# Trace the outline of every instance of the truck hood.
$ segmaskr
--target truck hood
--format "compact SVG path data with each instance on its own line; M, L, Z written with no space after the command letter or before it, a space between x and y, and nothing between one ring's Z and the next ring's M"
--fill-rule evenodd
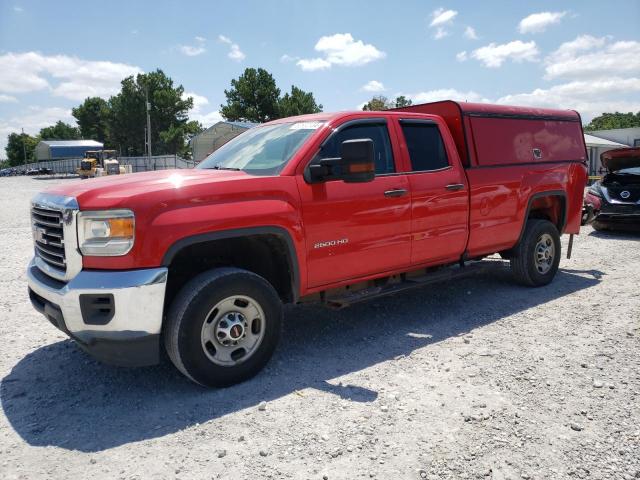
M101 177L76 182L66 185L59 185L47 190L46 193L75 197L79 204L81 209L94 208L109 208L118 206L123 201L141 195L155 196L154 193L167 192L183 192L191 187L203 184L211 184L250 178L251 176L241 171L214 170L208 169L175 169Z
M622 148L606 151L601 154L601 164L611 172L614 172L622 169L640 167L640 147L636 147L634 148Z

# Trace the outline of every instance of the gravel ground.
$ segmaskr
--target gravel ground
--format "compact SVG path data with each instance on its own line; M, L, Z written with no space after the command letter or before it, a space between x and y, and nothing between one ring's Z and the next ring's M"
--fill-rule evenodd
M0 179L0 244L0 280L4 293L0 301L0 478L185 479L303 478L454 479L468 478L519 479L577 478L600 479L640 479L640 235L600 234L587 227L575 241L572 260L563 259L556 280L546 288L530 289L514 286L506 272L433 286L362 304L337 312L314 307L288 307L283 339L270 366L252 381L227 389L205 390L186 381L170 365L141 369L121 369L101 365L83 353L29 306L24 270L31 254L28 199L39 190L55 183L75 180Z

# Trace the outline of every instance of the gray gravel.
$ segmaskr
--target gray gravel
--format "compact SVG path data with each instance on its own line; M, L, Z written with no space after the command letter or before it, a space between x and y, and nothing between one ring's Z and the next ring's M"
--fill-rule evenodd
M586 227L575 242L573 259L561 261L561 270L552 285L535 290L514 286L505 273L428 287L335 312L314 307L288 307L283 341L268 368L253 380L225 390L205 390L186 381L170 365L141 369L120 369L102 365L83 354L28 304L24 271L31 254L28 199L41 188L71 180L0 179L0 278L3 294L0 300L0 479L26 478L159 479L323 478L434 479L488 478L537 479L557 478L640 479L640 235L600 234Z

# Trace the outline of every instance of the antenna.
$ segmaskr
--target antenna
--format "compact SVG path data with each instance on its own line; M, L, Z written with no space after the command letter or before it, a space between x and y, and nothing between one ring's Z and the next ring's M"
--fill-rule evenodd
M145 93L146 113L146 117L147 125L146 129L147 141L147 151L148 159L151 160L152 153L151 146L151 130L150 115L150 111L151 105L148 98L148 86L145 86Z

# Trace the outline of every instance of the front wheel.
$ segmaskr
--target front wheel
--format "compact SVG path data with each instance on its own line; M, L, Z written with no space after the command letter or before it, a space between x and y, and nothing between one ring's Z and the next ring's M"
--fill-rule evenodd
M540 219L529 219L522 237L518 245L514 248L510 263L515 278L521 285L536 287L549 284L553 279L558 269L561 253L560 235L555 225L548 220Z
M609 230L608 226L598 221L593 221L591 225L592 225L593 229L597 231L605 231Z
M274 288L263 278L253 273L235 268L219 268L202 273L191 280L180 291L170 307L164 334L165 346L168 354L174 364L182 373L195 382L205 386L222 387L241 382L257 374L266 364L272 355L279 340L282 322L282 304Z

